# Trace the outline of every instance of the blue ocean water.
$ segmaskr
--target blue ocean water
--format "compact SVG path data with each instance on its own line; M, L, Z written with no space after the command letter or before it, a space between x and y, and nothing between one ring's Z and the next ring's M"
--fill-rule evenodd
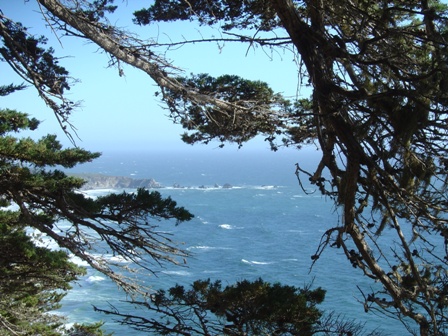
M304 168L312 167L317 159L312 150L271 153L267 151L224 150L202 151L198 150L170 152L164 151L141 153L117 153L105 155L94 162L76 168L74 172L91 172L140 178L153 178L164 186L160 191L163 195L171 197L195 215L193 220L177 226L161 222L161 230L173 233L173 238L192 254L185 267L171 266L164 268L155 268L157 276L147 274L145 281L155 289L171 287L177 283L187 285L198 279L222 280L224 285L243 279L255 280L260 277L269 282L275 282L302 287L312 282L314 287L320 286L328 291L321 309L343 315L348 319L366 323L366 331L377 329L391 335L407 335L399 322L371 313L366 314L360 301L362 297L358 287L367 291L373 284L362 276L338 250L328 249L313 267L311 257L316 251L322 234L337 223L340 217L332 202L318 193L307 194L302 191L294 174L296 161ZM93 312L92 305L106 309L110 303L135 312L134 308L121 305L126 296L121 292L101 274L89 269L88 274L79 281L63 301L60 313L68 316L70 320L80 322L106 321L105 329L119 335L139 335L135 331L122 327L107 316ZM97 195L107 191L90 191L90 195ZM227 183L233 186L229 189L220 187ZM172 188L175 183L185 188Z

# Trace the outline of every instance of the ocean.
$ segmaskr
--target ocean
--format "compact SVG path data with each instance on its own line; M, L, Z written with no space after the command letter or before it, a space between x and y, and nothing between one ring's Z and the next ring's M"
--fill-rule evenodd
M331 200L318 193L305 193L301 188L294 173L296 162L306 169L316 165L317 154L311 148L299 151L281 150L275 153L255 150L211 149L200 148L181 151L155 151L106 154L93 162L76 167L72 172L91 172L119 176L129 176L137 178L153 178L165 187L157 190L163 195L171 197L195 215L192 221L175 226L171 223L160 222L161 230L172 233L172 238L192 254L185 266L168 266L164 268L155 268L157 275L141 275L155 289L168 288L177 284L188 285L199 279L221 280L224 286L244 279L253 280L261 278L266 281L303 287L311 283L313 288L321 286L327 291L326 298L320 308L327 312L333 311L349 320L365 323L365 332L376 330L381 331L386 335L407 335L406 331L399 322L383 316L364 312L360 288L367 292L375 284L364 278L359 270L353 268L340 251L329 248L312 268L311 256L316 252L322 234L340 221L340 213ZM121 303L126 297L117 287L98 272L88 268L88 273L77 282L62 302L62 307L57 313L66 315L71 322L83 322L106 321L104 329L117 335L141 335L128 327L120 326L113 318L93 311L92 305L107 309L110 303L135 312L133 307L127 307ZM104 194L110 190L85 191L92 196ZM305 188L311 192L313 188L305 183ZM225 184L230 184L233 188L221 188ZM184 188L173 188L177 184Z

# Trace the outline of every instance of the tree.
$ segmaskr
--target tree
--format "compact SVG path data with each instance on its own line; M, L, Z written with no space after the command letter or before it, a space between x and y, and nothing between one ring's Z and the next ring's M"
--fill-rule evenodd
M271 284L259 279L255 281L244 280L222 288L221 281L199 280L194 282L189 289L179 284L167 290L159 290L150 296L150 300L142 301L131 301L133 305L144 309L144 314L139 316L134 313L121 313L115 308L107 310L96 308L104 313L122 317L121 323L129 326L137 330L164 335L268 335L314 335L320 333L324 333L328 335L346 335L355 334L361 330L362 326L355 323L341 320L332 315L324 317L321 311L316 306L324 301L325 291L320 288L312 290L308 288L301 289L291 286L287 286L277 283Z
M42 247L37 247L20 223L18 211L2 211L0 228L1 232L1 240L0 250L2 257L0 269L0 286L2 293L0 301L0 331L1 335L23 334L56 333L55 330L60 327L61 321L57 316L44 314L48 311L54 310L63 296L63 291L69 290L69 283L85 272L68 261L68 255L62 251L51 251Z
M0 301L0 335L66 335L72 335L79 334L83 330L85 336L103 335L100 329L101 324L88 325L74 325L69 332L63 328L65 321L63 317L47 313L60 307L59 303L66 293L71 288L70 283L76 280L85 273L84 269L69 261L69 256L67 252L62 250L52 250L44 246L40 246L37 236L32 237L29 231L32 227L28 227L24 224L22 212L12 207L3 208L11 202L8 198L8 190L2 192L0 219L0 253L2 257L0 264L0 287L2 295ZM0 112L0 124L3 146L8 140L11 146L14 138L5 136L8 132L37 127L37 120L28 118L26 114L3 108ZM9 164L6 153L2 151L1 169L3 185L7 176L15 167L17 172L20 167ZM27 146L39 150L39 145L28 140ZM10 92L12 86L1 89Z
M103 335L100 324L74 326L68 330L63 329L63 318L47 313L59 307L59 303L70 288L70 284L86 272L70 261L69 253L81 258L93 268L103 273L129 293L146 292L144 287L129 277L122 266L105 261L102 256L106 253L122 256L141 269L152 272L154 264L169 262L176 263L176 257L188 254L177 248L168 235L156 231L158 220L173 220L177 223L190 220L193 216L170 198L164 198L157 192L140 189L133 193L112 194L93 199L78 191L84 183L82 179L67 175L59 169L50 169L56 166L67 168L93 160L100 155L78 148L63 149L54 135L47 135L38 140L13 135L24 130L36 130L40 122L36 119L11 109L0 109L0 250L2 257L0 264L0 335ZM27 67L37 81L32 81L44 94L60 94L67 85L61 85L61 92L45 91L56 82L63 83L68 72L59 66L50 49L46 50L39 46L45 41L27 36L25 28L4 19L5 36L14 33L13 46L6 42L0 51L5 60L16 66L19 72L23 70L18 64L25 66L28 61L34 64ZM13 84L0 87L0 96L5 96L26 86ZM53 240L61 250L53 250L38 244L37 239ZM94 244L100 240L106 243L102 248ZM71 224L66 228L59 227L62 222ZM66 110L57 108L55 114ZM44 97L50 106L54 106L48 99ZM31 238L31 232L39 234Z
M13 111L3 110L2 115L0 146L2 171L1 180L3 206L14 204L19 208L20 222L24 227L36 229L56 242L59 246L85 261L93 268L105 274L126 290L139 291L139 287L114 269L121 266L107 263L100 257L93 256L94 251L99 254L110 253L121 256L146 270L151 271L151 265L166 262L176 262L175 256L187 256L186 252L176 248L169 237L156 231L157 225L151 221L174 219L178 222L190 220L193 216L182 207L178 207L171 198L164 198L157 192L140 189L135 193L110 194L94 200L77 191L84 183L82 179L67 175L59 170L45 170L46 167L54 166L71 167L78 163L90 161L99 155L76 148L63 150L54 135L49 135L35 142L29 138L18 139L6 134L24 127L36 128L38 121ZM57 223L64 220L73 225L67 229L59 229ZM108 247L104 250L93 244L98 240L104 241Z
M79 1L37 0L48 12L44 13L55 29L60 29L61 33L86 38L95 43L110 55L113 64L120 68L122 62L144 71L156 82L173 119L186 127L185 141L206 143L212 139L242 143L260 133L271 142L274 149L280 144L299 146L305 142L314 141L322 152L321 161L313 172L304 171L298 163L296 174L301 182L305 176L325 195L332 198L341 212L341 222L325 233L313 258L316 262L327 246L341 249L351 264L382 287L378 290L364 289L365 310L378 309L401 320L411 332L426 335L447 334L447 286L448 238L446 217L447 207L446 195L448 158L446 146L447 134L446 6L436 0L385 1L381 2L364 0L348 1L295 0L251 1L173 1L157 0L149 7L135 13L135 23L143 25L164 21L188 20L202 26L213 26L222 31L222 38L204 37L204 41L246 43L251 46L274 50L279 49L296 51L299 58L299 73L313 91L309 101L294 102L272 92L267 84L255 82L232 76L215 78L205 75L181 76L163 54L170 47L199 41L187 40L162 44L154 40L144 41L109 24L106 15L116 9L112 0L87 2Z

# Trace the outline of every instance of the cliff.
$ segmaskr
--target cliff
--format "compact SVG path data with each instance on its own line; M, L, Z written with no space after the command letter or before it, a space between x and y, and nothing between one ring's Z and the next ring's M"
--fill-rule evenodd
M162 186L157 182L153 179L136 179L128 177L118 176L111 176L98 174L88 173L84 173L80 174L73 174L74 176L79 177L87 181L82 188L83 190L94 189L125 189L148 188L146 189L155 188L161 188Z

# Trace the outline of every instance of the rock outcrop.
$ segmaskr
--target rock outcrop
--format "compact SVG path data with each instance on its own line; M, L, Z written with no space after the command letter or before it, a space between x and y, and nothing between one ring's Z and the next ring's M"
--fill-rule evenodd
M130 177L116 176L112 176L97 174L81 173L83 174L73 174L74 176L79 177L85 180L86 182L82 188L83 190L100 189L130 189L145 188L149 189L154 188L163 188L160 184L153 179L135 179Z

